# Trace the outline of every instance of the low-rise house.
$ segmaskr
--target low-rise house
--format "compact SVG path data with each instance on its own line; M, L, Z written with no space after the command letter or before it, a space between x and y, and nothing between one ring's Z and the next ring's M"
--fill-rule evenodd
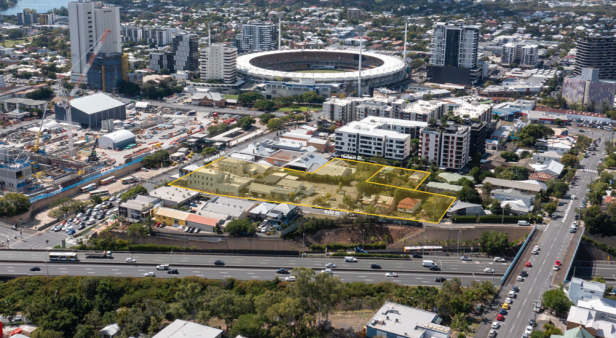
M289 221L293 219L297 215L302 211L298 206L294 205L284 204L279 204L268 212L267 213L265 218L268 222L278 224L284 223Z
M562 155L554 151L545 151L547 152L537 153L533 154L532 158L538 162L542 163L546 163L550 161L555 161L560 163L560 161L562 157Z
M536 173L546 173L552 175L558 178L564 169L564 165L558 162L554 161L550 161L544 164L531 164L531 165L533 169Z
M491 183L494 189L510 189L512 188L528 194L537 195L543 188L540 184L536 183L532 183L519 181L515 181L495 178L491 177L486 177L483 182L483 184L487 183Z
M377 211L385 213L389 212L394 209L395 198L390 196L379 196L379 198L375 206Z
M603 299L607 284L593 281L587 281L577 277L573 277L569 283L565 283L563 290L565 293L573 303L573 304L577 305L579 301L587 301L592 300Z
M223 330L218 329L203 325L192 322L177 319L152 337L154 338L186 338L190 337L209 338L221 338L222 336Z
M453 173L443 172L438 175L438 177L440 177L444 179L449 183L456 182L463 178L467 179L474 182L474 178L471 176L461 175L457 173Z
M543 182L547 182L548 180L552 180L557 178L556 176L546 173L542 172L540 173L530 173L529 175L529 179L535 180Z
M484 214L483 207L479 204L470 203L459 201L461 200L456 200L447 211L447 214L451 216L456 215L462 216L467 215L480 215Z
M266 215L273 209L277 206L277 204L264 202L260 204L251 210L249 214L250 219L256 221L261 221L266 219Z
M419 199L409 198L405 198L398 203L397 210L401 212L412 213L416 212L420 207L422 201Z
M450 338L451 330L449 327L441 325L442 320L437 314L387 301L376 313L366 326L365 337L369 338L376 337L405 337L428 338Z
M103 329L102 328L99 332L100 334L100 338L114 338L119 336L121 331L120 326L116 323L105 326Z
M463 187L462 186L445 183L435 182L430 182L426 184L427 187L432 189L436 191L449 191L456 192L461 191Z
M524 193L516 189L510 188L508 189L493 189L490 193L492 198L494 198L502 202L514 201L519 200L523 201L527 205L532 205L535 199L535 195Z

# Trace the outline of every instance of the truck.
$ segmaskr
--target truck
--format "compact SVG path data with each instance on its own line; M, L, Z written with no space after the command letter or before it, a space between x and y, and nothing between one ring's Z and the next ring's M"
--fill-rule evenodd
M431 260L423 260L423 267L427 267L429 268L437 265Z
M163 264L159 265L156 267L158 271L159 270L168 270L170 266L169 264Z
M344 260L346 262L357 262L357 259L354 257L345 257Z
M86 252L85 255L86 258L104 258L109 259L113 258L112 256L112 252L110 251L106 251L98 252L93 251L89 252Z

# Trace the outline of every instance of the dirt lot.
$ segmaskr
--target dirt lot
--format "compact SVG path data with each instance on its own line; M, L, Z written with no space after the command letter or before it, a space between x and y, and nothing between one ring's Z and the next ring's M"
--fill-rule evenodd
M338 228L321 230L314 234L306 235L305 239L307 246L313 244L339 243L346 244L362 243L362 228L353 226L347 226ZM383 241L386 235L390 244L408 235L420 232L421 228L415 227L396 225L374 225L365 229L365 249L370 249L369 243Z

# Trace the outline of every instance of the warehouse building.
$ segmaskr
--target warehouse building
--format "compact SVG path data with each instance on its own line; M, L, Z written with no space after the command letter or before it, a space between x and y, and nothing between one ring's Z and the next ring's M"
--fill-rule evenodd
M127 145L136 143L136 139L134 134L127 130L118 130L100 137L98 139L98 147L102 149L120 149L126 147Z
M74 123L78 123L84 128L100 128L102 120L122 120L126 119L126 109L125 104L102 93L98 93L84 97L75 99L71 101L71 118ZM66 110L64 104L55 104L56 119L59 121L66 121Z

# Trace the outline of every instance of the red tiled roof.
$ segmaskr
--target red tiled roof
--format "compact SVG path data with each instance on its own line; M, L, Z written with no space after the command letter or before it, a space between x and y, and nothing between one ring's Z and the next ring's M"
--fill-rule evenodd
M187 223L188 222L192 222L201 224L211 226L213 227L217 225L217 220L215 219L197 215L193 214L189 214L186 218Z
M529 179L533 180L544 181L545 181L556 178L555 177L555 176L550 174L544 173L532 173L529 175Z
M398 208L408 209L412 209L419 203L421 203L421 200L417 199L410 198L406 198L402 200L401 200L399 204L398 203Z
M616 201L616 197L614 196L607 196L604 198L604 202L609 203L615 203Z

